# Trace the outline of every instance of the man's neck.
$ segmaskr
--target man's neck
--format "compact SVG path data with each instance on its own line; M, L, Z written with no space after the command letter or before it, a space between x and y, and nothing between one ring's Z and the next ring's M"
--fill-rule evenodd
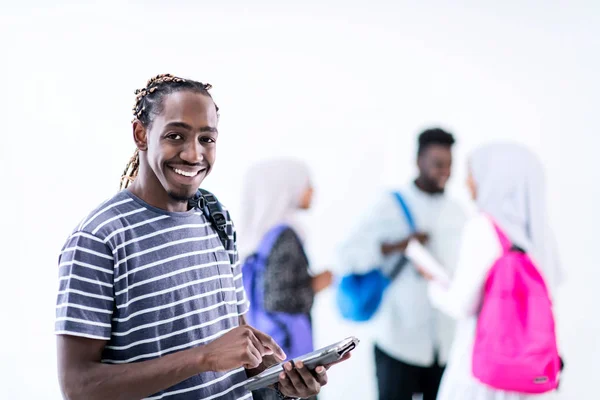
M431 195L439 195L444 193L444 191L436 188L435 189L431 187L431 185L424 184L423 178L419 177L415 179L414 183L415 185L418 189L426 194Z
M187 202L178 201L170 197L158 182L158 187L147 179L141 176L138 176L128 189L130 192L150 205L157 208L170 212L184 212L188 210L188 206Z

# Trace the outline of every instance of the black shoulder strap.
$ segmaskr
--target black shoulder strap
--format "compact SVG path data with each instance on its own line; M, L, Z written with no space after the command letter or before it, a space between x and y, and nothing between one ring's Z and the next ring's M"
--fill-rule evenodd
M190 209L195 207L203 211L204 214L214 227L225 249L227 249L229 237L226 230L227 224L227 220L221 204L215 196L210 192L203 189L199 189L193 199L190 199L189 203Z

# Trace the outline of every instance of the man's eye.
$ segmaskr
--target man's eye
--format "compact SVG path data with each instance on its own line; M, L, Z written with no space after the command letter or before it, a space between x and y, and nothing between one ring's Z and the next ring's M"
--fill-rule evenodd
M200 140L201 142L206 143L215 143L215 139L214 139L210 137L201 137Z
M181 135L177 133L172 133L167 135L167 138L174 140L178 140L182 139L182 135Z

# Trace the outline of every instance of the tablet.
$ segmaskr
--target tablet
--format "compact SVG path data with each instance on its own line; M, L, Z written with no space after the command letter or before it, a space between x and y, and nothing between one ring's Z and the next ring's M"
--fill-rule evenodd
M358 345L359 341L356 337L349 337L341 341L302 356L294 358L294 362L302 361L305 366L312 370L319 366L330 364L340 360L344 355L352 351ZM261 373L245 381L244 385L247 391L252 391L266 387L275 383L279 380L279 375L283 370L283 365L290 360L286 360L265 370Z

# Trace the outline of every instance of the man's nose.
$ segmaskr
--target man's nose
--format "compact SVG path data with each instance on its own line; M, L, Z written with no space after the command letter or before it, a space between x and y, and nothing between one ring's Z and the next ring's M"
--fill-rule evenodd
M193 141L194 142L187 143L184 148L180 154L181 159L191 164L197 164L203 160L203 149L200 143Z

